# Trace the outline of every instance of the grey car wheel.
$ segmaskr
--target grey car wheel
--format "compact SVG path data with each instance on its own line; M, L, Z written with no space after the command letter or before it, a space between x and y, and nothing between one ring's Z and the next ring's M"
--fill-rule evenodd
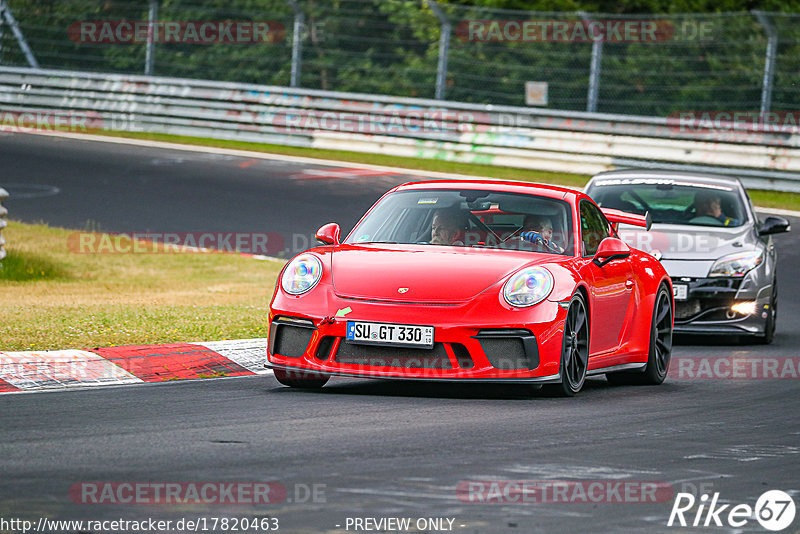
M764 334L762 336L758 336L758 341L764 344L769 344L773 341L776 328L777 316L777 302L778 298L777 279L773 281L773 286L772 296L770 300L770 308L768 312L768 317L766 318Z

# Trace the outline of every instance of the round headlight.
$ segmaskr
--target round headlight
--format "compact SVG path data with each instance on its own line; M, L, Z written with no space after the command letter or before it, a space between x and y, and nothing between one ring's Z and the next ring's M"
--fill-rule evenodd
M313 288L319 281L322 275L322 265L320 261L317 257L310 254L302 254L291 261L284 271L281 280L281 286L284 291L292 295L298 295L306 292Z
M545 299L550 293L554 286L554 280L552 274L546 269L542 267L530 267L521 270L512 276L504 285L503 294L506 301L511 305L517 307L526 307L534 305Z

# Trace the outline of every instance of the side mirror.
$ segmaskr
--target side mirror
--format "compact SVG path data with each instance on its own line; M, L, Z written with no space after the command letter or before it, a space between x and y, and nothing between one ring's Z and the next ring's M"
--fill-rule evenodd
M788 232L791 228L790 223L786 218L774 216L768 216L765 220L761 228L758 233L761 236L774 234Z
M614 260L624 259L630 256L631 250L629 246L623 241L617 238L612 237L608 237L602 240L593 259L593 263L599 267L602 267Z
M340 245L340 226L336 223L328 223L320 228L315 234L315 238L321 243L331 245Z

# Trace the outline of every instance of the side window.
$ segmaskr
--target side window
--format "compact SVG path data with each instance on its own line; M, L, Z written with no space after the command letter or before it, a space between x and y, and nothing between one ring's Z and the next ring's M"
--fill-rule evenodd
M580 203L580 208L582 251L582 256L593 256L596 252L601 241L610 235L608 225L605 218L599 210L590 202L585 200Z

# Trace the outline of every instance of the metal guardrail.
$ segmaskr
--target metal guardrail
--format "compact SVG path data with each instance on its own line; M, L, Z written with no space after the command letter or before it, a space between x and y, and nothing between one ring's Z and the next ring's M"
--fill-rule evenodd
M6 242L2 234L2 229L7 226L6 218L8 211L6 207L2 206L2 202L9 196L8 192L4 189L0 187L0 260L2 260L7 254L4 246Z
M722 173L740 177L747 187L800 192L800 127L758 127L744 123L727 124L720 130L674 119L498 106L198 80L0 67L0 128L8 130L45 129L138 131L429 158L521 168L590 174L621 167L658 168Z
M800 88L794 81L800 65L800 13L788 2L772 3L785 11L724 11L684 13L638 13L564 12L497 9L475 4L516 4L520 8L532 2L452 2L444 0L258 0L228 0L224 2L155 0L121 1L73 0L0 0L0 13L6 7L0 64L10 66L198 78L331 90L522 106L535 94L525 89L528 81L540 88L533 99L553 109L657 116L688 109L796 111ZM237 32L207 35L201 22L225 22L268 21L269 35ZM127 22L154 29L148 40L144 33L126 32ZM178 34L168 36L164 25L178 21L189 22Z

